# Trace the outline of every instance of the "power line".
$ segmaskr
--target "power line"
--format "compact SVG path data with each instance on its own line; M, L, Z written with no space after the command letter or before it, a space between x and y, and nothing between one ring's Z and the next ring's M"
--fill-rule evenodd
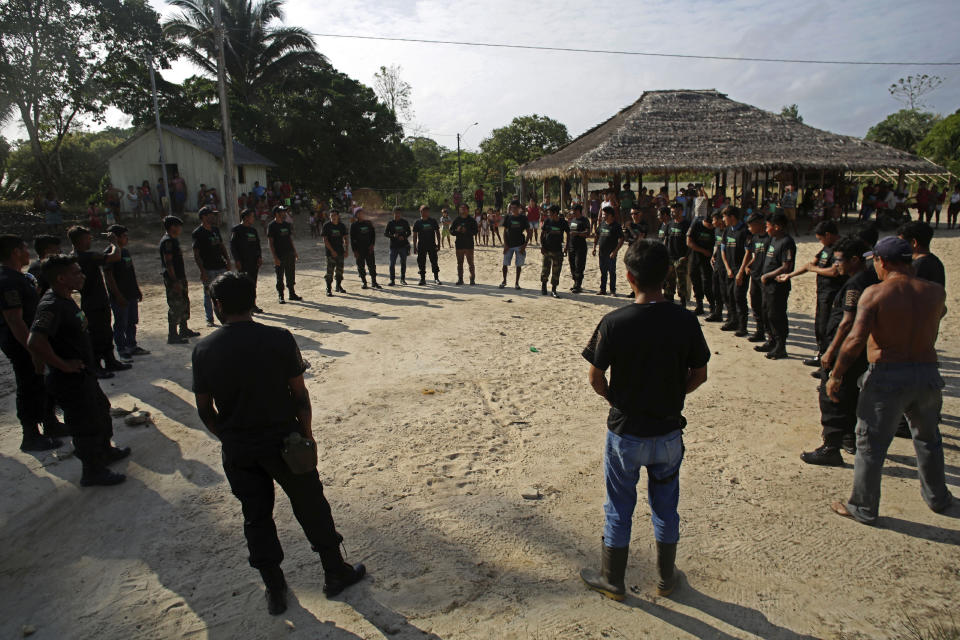
M938 61L916 61L912 62L896 61L815 60L799 59L702 55L595 49L588 49L561 47L477 42L394 37L354 35L322 33L312 33L311 35L321 37L433 44L454 45L478 47L518 49L545 51L622 55L706 60L747 62L762 62L806 64L877 66L960 66L960 62Z

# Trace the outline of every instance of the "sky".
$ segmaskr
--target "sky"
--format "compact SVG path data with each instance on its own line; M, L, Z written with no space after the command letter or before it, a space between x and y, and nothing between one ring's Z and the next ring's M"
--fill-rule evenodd
M869 127L903 106L888 93L888 86L908 74L937 74L945 80L926 100L929 110L947 115L960 108L960 67L923 67L851 66L692 60L621 55L522 50L316 37L317 47L337 69L370 86L380 65L400 65L402 78L411 85L416 129L447 147L455 147L457 132L464 132L463 147L474 150L489 133L519 115L542 114L563 122L573 138L635 101L647 89L716 89L733 99L779 113L781 106L796 103L806 124L843 134L863 136ZM285 22L315 33L413 38L706 55L877 61L960 61L960 10L955 0L870 1L636 0L584 3L561 0L285 0ZM178 81L196 72L188 63L178 62L162 73L167 80ZM171 11L164 0L149 0L162 15ZM125 124L123 114L111 113L110 124Z

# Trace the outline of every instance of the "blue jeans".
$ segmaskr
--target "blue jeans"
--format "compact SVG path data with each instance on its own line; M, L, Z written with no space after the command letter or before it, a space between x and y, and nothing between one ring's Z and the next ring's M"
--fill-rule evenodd
M600 291L606 291L608 276L609 274L609 284L611 293L616 293L616 259L608 256L610 255L599 255L600 284Z
M118 352L122 355L132 350L137 346L136 337L137 325L139 320L138 307L138 302L136 298L126 299L126 305L122 306L111 300L111 306L114 318L113 331L114 342Z
M942 405L942 389L944 385L936 363L877 363L871 364L860 380L861 389L857 406L857 451L855 460L853 493L845 507L857 521L867 524L874 524L878 517L882 469L887 451L893 439L902 415L906 415L915 448L922 497L929 507L938 512L951 504L952 497L945 484L944 454L938 419Z
M406 266L406 262L409 252L409 247L397 248L391 247L389 253L390 267L389 269L391 281L395 280L395 267L398 256L401 262L401 279L405 279Z
M648 476L648 497L656 541L675 544L679 538L679 516L677 510L679 498L679 471L684 453L682 431L678 429L662 436L642 438L627 435L621 436L608 430L604 460L606 489L604 543L607 547L620 548L629 546L633 514L637 500L637 486L641 467L646 467Z
M209 285L220 275L226 272L226 269L207 269L208 278L207 282L203 283L203 303L206 319L209 322L213 322L214 318L213 304L209 294Z

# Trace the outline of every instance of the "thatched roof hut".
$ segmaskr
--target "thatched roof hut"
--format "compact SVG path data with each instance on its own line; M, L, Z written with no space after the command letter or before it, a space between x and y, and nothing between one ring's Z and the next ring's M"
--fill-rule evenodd
M659 174L781 170L858 171L885 169L924 174L943 173L944 169L925 159L884 145L817 129L783 116L732 100L716 90L665 90L644 92L636 102L555 152L519 167L517 173L523 178L543 179L551 177L599 177L617 174Z

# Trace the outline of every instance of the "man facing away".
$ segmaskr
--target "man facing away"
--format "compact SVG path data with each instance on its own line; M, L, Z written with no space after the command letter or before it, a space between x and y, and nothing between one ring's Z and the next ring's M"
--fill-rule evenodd
M216 313L223 326L197 344L192 355L193 385L199 416L210 431L221 441L224 472L234 494L241 501L250 565L259 571L264 582L269 613L275 615L285 612L287 586L280 565L284 557L273 518L275 480L289 497L295 515L314 551L319 553L325 575L324 592L330 598L361 579L365 573L364 565L351 566L344 561L338 548L343 538L337 533L316 467L316 442L313 437L311 403L303 378L305 367L298 347L290 331L253 322L252 316L256 292L251 281L237 273L224 273L210 285ZM298 433L301 446L312 452L312 468L291 468L282 452L293 445L287 438Z
M922 497L931 510L940 513L951 505L952 497L945 484L943 445L938 425L944 382L939 373L935 347L941 319L945 313L945 289L940 285L915 277L912 273L913 250L908 242L900 238L888 237L878 242L873 251L874 266L880 282L864 291L859 299L854 325L843 344L827 383L827 392L833 401L839 401L844 378L866 345L869 366L861 380L857 411L858 419L853 491L847 503L836 502L831 506L838 515L852 518L864 524L875 524L878 517L883 462L901 416L906 415L914 443Z
M274 219L267 227L267 233L270 251L274 262L276 278L276 287L278 294L278 302L284 305L284 279L289 293L289 300L294 301L300 301L304 299L295 293L295 279L296 262L300 259L293 241L293 225L286 220L287 207L278 205L273 208Z
M694 313L667 302L660 287L671 264L664 244L642 239L629 247L624 259L628 280L636 301L603 317L582 355L590 362L589 379L594 390L609 403L604 464L606 490L605 515L600 572L584 568L580 576L590 588L618 601L625 598L624 578L641 466L647 468L648 493L656 541L660 596L670 595L677 584L674 565L679 534L679 473L684 451L682 430L687 424L682 412L686 395L698 388L707 378L707 364L711 354ZM611 368L609 384L604 372Z
M230 245L230 251L238 272L242 273L253 282L255 292L260 267L262 266L262 252L259 235L254 225L255 210L251 208L244 208L240 214L240 223L231 228ZM263 313L262 309L255 305L254 313Z
M116 238L116 246L120 248L121 256L120 261L104 263L103 271L109 293L114 322L114 340L118 353L125 358L141 355L149 355L149 351L139 346L136 339L139 316L139 304L143 298L137 279L132 257L128 249L129 241L127 228L121 225L113 225L107 230Z

